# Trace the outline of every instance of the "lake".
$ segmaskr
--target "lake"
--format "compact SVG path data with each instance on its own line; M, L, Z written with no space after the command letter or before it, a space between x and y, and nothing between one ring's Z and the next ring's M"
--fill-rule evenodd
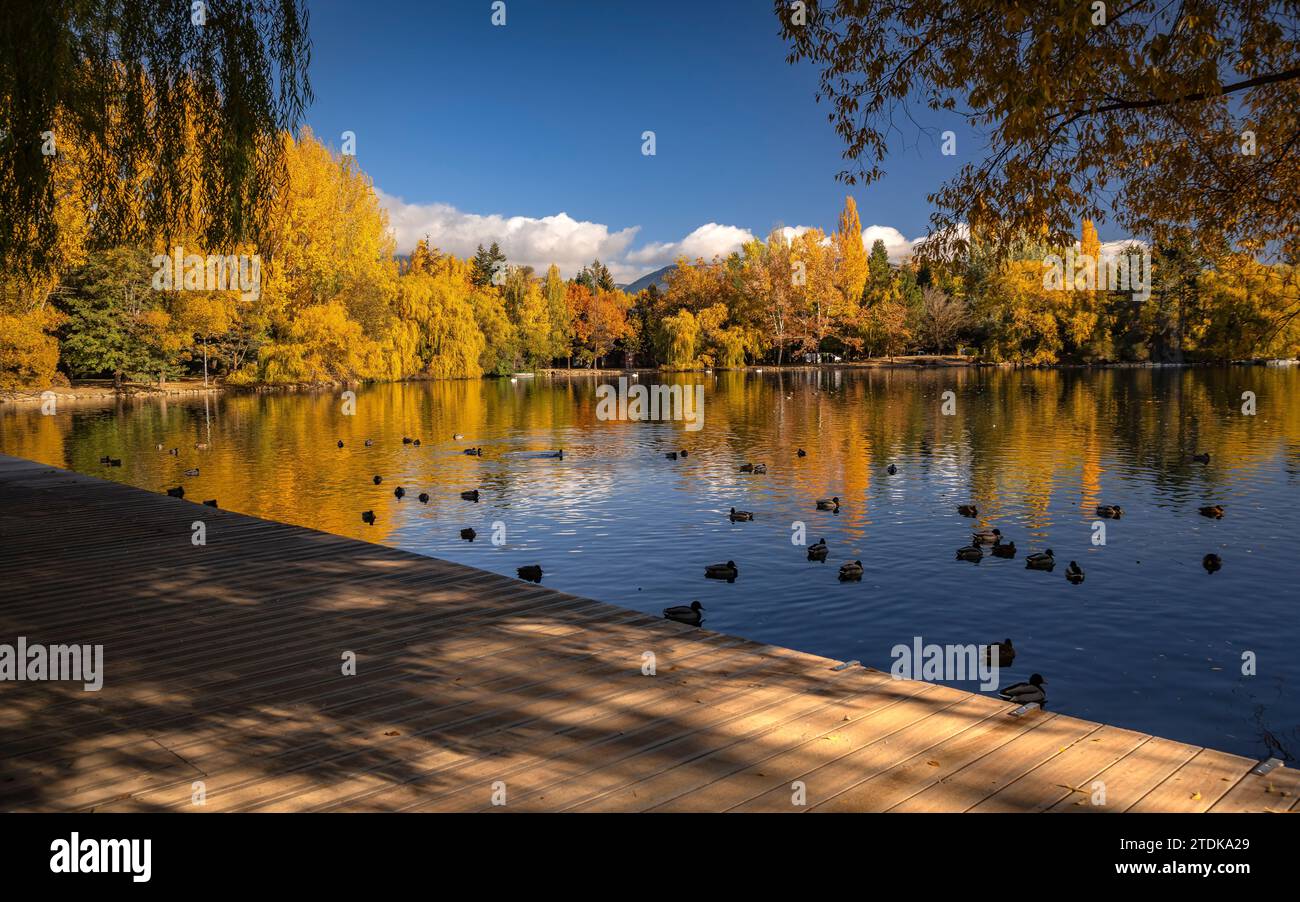
M187 498L513 575L522 564L541 564L545 586L649 612L699 599L707 628L888 670L895 645L985 643L1011 637L1019 654L1003 683L1043 673L1052 710L1256 757L1292 756L1300 749L1296 599L1300 573L1300 373L1293 368L1238 367L1213 369L1011 370L971 368L729 372L639 376L640 381L704 386L704 428L691 432L680 422L607 421L597 417L597 385L617 377L552 377L358 386L353 416L344 413L339 391L248 394L61 405L50 417L34 406L0 408L0 451L157 491L184 484ZM1019 549L1015 559L955 560L974 528L998 527ZM826 563L808 561L797 526L831 546ZM1052 573L1026 570L1025 555L1051 547L1059 562ZM705 565L731 559L740 570L733 583L704 578ZM1098 504L1121 505L1123 519L1105 521L1105 544L1097 544ZM838 565L855 559L865 566L861 582L839 582ZM1222 570L1209 574L1201 565L1207 552L1222 556ZM1071 559L1086 572L1079 586L1064 577ZM840 498L839 512L816 510L816 498ZM730 522L732 506L755 513L753 522ZM1201 517L1198 507L1222 504L1223 519ZM765 475L738 472L745 462L767 464ZM1243 414L1243 392L1254 392L1256 413ZM103 454L123 459L120 469L100 465ZM956 511L965 502L979 507L973 520ZM460 492L477 488L480 502L461 500ZM465 526L479 533L472 544L459 538ZM537 455L562 447L563 459Z

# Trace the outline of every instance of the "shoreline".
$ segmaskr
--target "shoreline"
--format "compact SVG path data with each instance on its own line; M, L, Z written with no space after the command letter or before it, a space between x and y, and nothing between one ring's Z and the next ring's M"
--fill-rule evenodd
M1269 358L1224 361L1171 363L1153 362L1063 363L1033 366L1011 363L996 363L952 355L922 355L909 357L883 358L815 364L753 365L733 368L707 367L664 369L656 367L602 368L541 368L532 373L522 372L507 376L482 376L480 380L535 378L614 377L636 373L675 374L729 372L762 374L768 372L810 372L851 369L893 369L916 370L967 369L1099 370L1112 369L1184 369L1218 367L1300 366L1300 360ZM57 402L105 401L186 397L232 393L289 393L303 391L317 391L380 383L363 381L333 381L314 383L257 384L233 386L214 380L205 385L199 380L185 380L160 384L127 382L118 388L106 380L89 380L64 386L30 387L0 391L0 405L41 404L47 392L53 393ZM403 380L382 380L385 384L443 381L417 377Z

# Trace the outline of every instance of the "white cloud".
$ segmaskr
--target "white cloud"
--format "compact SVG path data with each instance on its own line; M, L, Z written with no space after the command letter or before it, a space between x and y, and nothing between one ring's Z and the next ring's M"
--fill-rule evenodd
M710 222L699 227L679 241L650 243L628 254L627 261L655 268L671 264L678 256L684 256L693 261L698 257L710 262L716 256L724 256L738 250L746 242L753 240L754 236L750 231L739 227Z
M924 239L909 240L897 229L889 226L871 225L863 230L862 237L864 246L869 253L875 241L880 240L884 242L890 261L896 263L911 255L915 244Z

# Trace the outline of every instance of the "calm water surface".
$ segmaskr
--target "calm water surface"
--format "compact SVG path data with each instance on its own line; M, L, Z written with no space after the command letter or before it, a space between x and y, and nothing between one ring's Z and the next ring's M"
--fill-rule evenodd
M1300 512L1300 373L1288 369L1238 368L1217 370L1030 371L852 371L690 374L677 381L705 384L705 428L691 433L680 423L602 422L596 418L595 378L550 378L373 386L357 389L356 415L344 416L337 393L269 394L61 407L54 417L10 405L0 412L0 451L154 490L184 483L189 499L217 498L225 508L356 537L513 575L518 565L541 563L546 586L646 611L700 599L708 628L887 669L896 643L983 643L1011 636L1020 655L1003 682L1043 673L1053 710L1253 756L1300 754L1300 656L1296 655ZM1016 560L955 561L973 526L997 526L1020 549ZM826 564L812 563L791 539L796 520L832 548ZM1120 504L1126 516L1106 523L1106 545L1093 544L1096 505ZM1051 546L1060 563L1052 574L1025 570L1024 554ZM704 579L704 565L732 559L740 566L735 584ZM861 583L839 583L838 564L858 558L867 570ZM1086 582L1070 586L1063 573L1072 558L1085 569ZM1211 576L1200 565L1208 551L1222 555L1224 568ZM755 512L755 522L731 524L726 515L731 506ZM840 513L816 511L815 498L840 496ZM941 393L956 392L956 415L941 415ZM1203 504L1223 504L1222 521L1197 515ZM1247 389L1259 399L1255 417L1240 413ZM746 461L767 463L767 475L739 474ZM1244 652L1255 653L1258 675L1242 675ZM979 519L962 518L956 505L976 503ZM506 545L490 543L494 522L505 527ZM121 469L99 466L101 454L123 458ZM480 533L473 545L458 539L465 525ZM469 488L481 489L478 505L458 498ZM690 449L685 460L667 461L665 450ZM182 449L179 458L154 450L158 443ZM359 520L366 508L378 515L373 528ZM460 453L468 445L483 447L481 459ZM563 461L534 456L559 447ZM403 435L422 439L419 449L401 444ZM399 484L410 493L399 503L391 492ZM1209 465L1189 460L1208 450Z

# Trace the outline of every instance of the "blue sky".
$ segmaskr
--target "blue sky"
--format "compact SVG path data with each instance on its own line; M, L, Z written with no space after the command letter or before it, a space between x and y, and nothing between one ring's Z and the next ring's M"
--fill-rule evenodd
M924 197L958 169L964 158L940 155L938 131L956 130L959 149L977 150L962 122L917 109L917 119L936 130L933 138L906 128L883 181L868 187L838 184L842 144L827 119L828 106L815 103L816 71L788 64L769 0L721 0L685 5L613 0L506 0L506 26L491 25L491 0L309 0L314 102L304 120L323 140L338 147L343 130L356 132L358 160L384 194L402 251L426 231L441 248L465 255L480 241L500 239L510 258L539 267L555 260L566 273L598 254L623 282L670 262L677 253L725 253L747 234L763 236L775 226L834 228L846 192L855 194L864 227L878 226L897 255L926 230L929 208ZM656 155L643 156L641 134L655 131Z

